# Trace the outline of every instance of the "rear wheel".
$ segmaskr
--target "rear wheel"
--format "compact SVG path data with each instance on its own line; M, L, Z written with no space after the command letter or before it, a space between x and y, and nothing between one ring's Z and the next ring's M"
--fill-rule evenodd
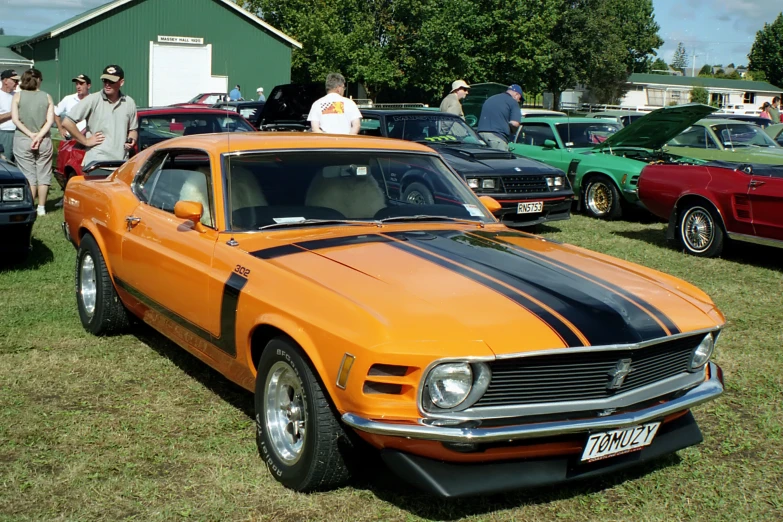
M686 253L701 257L715 257L721 254L724 243L724 235L723 230L713 210L695 202L684 208L680 214L678 236L680 242Z
M621 198L619 191L613 182L605 176L595 176L590 178L583 190L583 205L586 213L592 217L604 219L617 219L622 215Z
M259 452L275 479L287 487L299 491L309 491L333 488L346 482L351 475L341 452L351 446L328 400L300 348L286 338L276 338L269 342L259 360L255 391L256 435Z
M419 182L414 182L408 185L403 194L403 201L410 204L425 205L430 205L434 204L434 198L432 193L427 186Z
M94 335L102 335L120 332L129 325L129 318L128 313L117 294L110 277L102 254L95 240L91 235L87 234L82 239L77 253L76 274L76 296L79 315L84 328Z

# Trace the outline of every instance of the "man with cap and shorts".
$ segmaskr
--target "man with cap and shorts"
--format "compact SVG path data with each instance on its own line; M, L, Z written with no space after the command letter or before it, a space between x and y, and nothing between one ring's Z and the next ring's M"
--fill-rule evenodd
M21 77L13 70L5 70L0 73L0 144L4 149L3 155L9 161L14 161L13 148L14 135L16 127L12 120L11 108L12 106L13 96Z
M520 124L520 102L525 102L521 87L516 84L511 84L506 91L489 97L483 104L478 125L478 134L493 148L508 151L508 143L512 138L511 128L517 129Z
M80 74L71 79L75 86L76 92L66 96L56 105L54 110L55 118L55 123L61 135L64 139L71 139L70 135L62 126L62 118L82 100L90 94L91 80L87 75ZM83 133L85 132L86 122L80 120L77 124L78 129Z
M62 126L75 140L88 149L84 157L82 167L94 161L116 160L125 161L137 143L138 137L137 107L133 99L122 93L121 89L124 84L124 72L119 65L108 65L101 76L103 88L100 92L88 95L68 112L62 122ZM89 137L87 137L78 129L77 122L86 120Z
M258 87L257 89L258 99L257 101L265 102L264 89L263 87Z
M465 120L464 114L461 102L469 93L470 86L463 80L457 80L452 83L450 93L442 101L440 105L440 111L458 115L464 120Z

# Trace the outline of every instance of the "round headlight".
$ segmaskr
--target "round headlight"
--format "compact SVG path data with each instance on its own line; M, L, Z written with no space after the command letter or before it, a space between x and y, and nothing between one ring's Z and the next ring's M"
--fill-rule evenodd
M448 409L456 407L466 399L471 391L473 380L473 374L470 364L464 363L447 363L436 366L428 375L426 383L431 401L436 406L443 409Z
M691 357L690 366L690 370L697 370L705 365L709 361L714 349L714 339L712 333L708 333L694 350Z

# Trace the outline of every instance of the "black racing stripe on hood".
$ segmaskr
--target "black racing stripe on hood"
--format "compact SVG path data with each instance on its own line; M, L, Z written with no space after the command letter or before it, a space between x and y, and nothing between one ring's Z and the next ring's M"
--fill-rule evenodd
M511 290L503 285L454 262L443 259L418 249L407 242L404 233L394 234L399 240L391 242L391 246L463 276L488 288L495 291L525 308L538 317L550 327L563 341L567 347L579 347L585 345L573 330L556 316L525 296ZM416 246L420 246L425 241L415 241Z
M507 246L520 255L532 257L566 269L578 274L586 279L590 280L610 288L629 301L640 307L647 310L665 326L670 331L672 335L681 333L681 331L667 315L650 303L619 286L592 274L583 271L573 266L526 249L520 246L503 240L502 237L517 237L528 238L533 236L511 232L474 232L473 235L482 237L492 241L500 242Z
M511 286L544 304L557 312L578 329L591 345L629 344L664 337L668 334L652 317L616 294L590 281L543 262L516 255L501 244L488 244L486 240L458 231L430 231L429 240L415 240L415 236L407 235L419 247L452 260Z
M249 253L253 256L262 259L270 259L303 252L309 250L317 250L343 246L371 243L387 243L393 241L386 237L375 234L363 234L356 236L350 236L306 241L259 250Z

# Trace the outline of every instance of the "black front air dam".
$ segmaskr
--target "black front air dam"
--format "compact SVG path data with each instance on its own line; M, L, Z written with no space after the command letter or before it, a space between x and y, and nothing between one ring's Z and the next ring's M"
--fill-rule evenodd
M643 450L585 465L579 465L580 455L516 461L503 461L480 464L467 464L438 461L389 449L382 450L381 455L386 464L398 475L419 489L445 497L455 497L494 493L543 486L595 477L641 464L701 442L703 438L691 412L661 427L652 444Z

